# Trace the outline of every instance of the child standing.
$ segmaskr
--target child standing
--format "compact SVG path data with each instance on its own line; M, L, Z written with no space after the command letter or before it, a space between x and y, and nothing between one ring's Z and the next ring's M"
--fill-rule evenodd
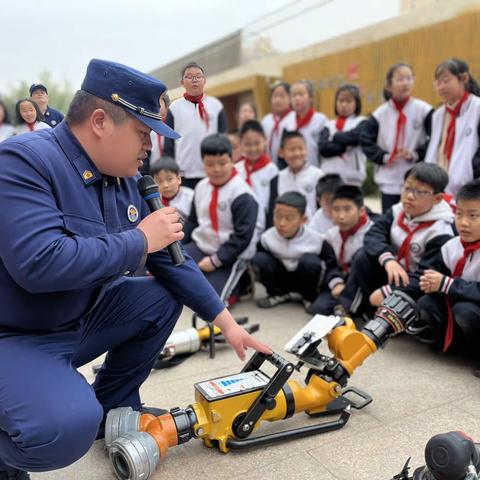
M361 114L361 99L358 87L349 83L340 87L336 92L334 109L337 116L336 120L329 120L327 126L321 131L319 144L320 166L325 173L339 173L346 184L361 186L366 176L366 157L359 145L360 133L366 119Z
M262 308L270 308L293 300L292 292L299 293L304 301L310 303L316 298L319 287L319 282L324 269L322 265L326 265L324 284L328 284L331 289L344 282L336 262L334 252L330 245L324 241L325 237L306 226L306 218L305 213L307 204L304 196L297 192L287 192L276 199L274 213L274 225L262 234L257 253L251 261L258 280L266 287L268 297L258 300L257 305Z
M273 214L276 197L288 191L296 191L304 195L307 200L307 206L306 215L308 219L312 218L313 214L317 209L316 198L316 186L318 181L323 175L323 171L307 162L307 147L306 142L302 134L297 131L284 132L279 153L286 160L288 167L280 171L279 175L272 180L268 213L267 220L267 226L273 225Z
M262 210L262 215L266 215L269 203L271 182L278 174L278 167L271 160L269 156L266 152L266 138L261 124L255 120L251 120L244 123L240 131L240 147L243 154L242 160L236 164L239 175L251 186L255 196Z
M212 134L202 141L201 152L207 177L199 182L195 189L192 209L184 229L185 235L184 239L185 249L197 263L219 295L223 298L238 281L243 272L236 269L238 259L251 258L255 252L258 210L259 208L249 186L237 173L231 157L232 147L226 136L219 134Z
M51 128L50 126L43 121L43 117L37 104L32 100L28 99L18 100L15 107L17 120L16 133L20 134L28 132Z
M313 83L307 80L302 80L293 84L290 90L291 102L293 110L285 119L286 126L286 130L291 131L298 131L303 135L306 143L307 153L307 161L310 165L319 166L318 148L320 133L327 124L327 117L322 113L315 111L314 107L315 97L315 92Z
M273 85L270 92L271 112L265 116L261 122L267 139L268 147L268 152L272 160L278 165L278 155L282 134L285 127L285 122L287 115L291 112L290 95L290 86L287 82L278 82Z
M333 195L338 188L344 184L339 174L330 173L332 174L327 174L320 178L317 183L316 190L317 201L320 207L312 217L309 223L309 226L320 233L325 234L330 228L334 226L331 209L332 205L332 199Z
M189 217L191 210L194 192L192 189L181 185L180 169L175 160L170 157L163 157L151 166L151 173L155 181L159 188L161 196L161 200L164 206L171 206L176 208L184 220Z
M344 185L337 188L331 197L332 211L332 219L335 225L326 232L326 240L334 250L337 262L344 274L348 278L351 263L355 255L363 246L365 235L373 224L366 211L361 190L357 186ZM350 306L354 301L358 288L357 282L349 279L344 283L340 283L331 291L322 291L309 309L309 313L315 314L330 315L338 304Z
M368 159L376 164L375 173L375 180L381 192L383 214L400 200L402 181L406 171L411 167L413 162L422 161L425 154L425 144L427 137L427 127L432 108L429 104L411 96L414 84L414 74L411 66L404 63L397 63L391 67L387 73L384 94L387 101L375 110L362 129L360 136L360 144Z
M392 292L392 288L406 286L410 283L409 274L414 273L422 259L435 256L443 244L453 236L452 226L453 216L451 208L443 199L443 193L448 181L447 173L436 165L422 162L412 167L406 174L401 196L401 202L395 205L382 216L377 219L365 236L364 247L355 258L351 269L362 289L365 299L369 297L370 305L377 306Z
M454 196L462 186L471 180L480 176L480 160L479 137L480 113L480 87L470 74L468 66L463 60L453 58L441 63L436 69L435 74L436 88L444 103L441 107L434 112L432 119L431 135L425 161L436 163L446 170L449 175L449 183L446 192Z
M480 316L480 180L475 180L463 186L457 193L455 223L459 236L453 238L443 245L438 253L419 278L419 287L426 295L421 298L418 303L421 313L421 317L433 330L438 343L445 351L452 345L452 341L464 351L478 355L478 342L480 338L479 320Z

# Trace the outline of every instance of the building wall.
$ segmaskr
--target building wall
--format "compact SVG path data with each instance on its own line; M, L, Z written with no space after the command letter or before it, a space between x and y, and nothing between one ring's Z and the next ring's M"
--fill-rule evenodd
M480 30L480 10L476 10L442 22L352 48L306 61L285 66L283 70L283 78L290 83L303 78L314 80L317 87L317 100L319 109L332 117L335 90L340 84L349 82L359 85L362 91L363 109L364 113L370 113L383 101L382 92L386 72L391 65L400 61L410 63L413 67L416 76L414 95L436 105L439 101L433 86L433 73L436 65L447 58L457 56L463 58L470 66L473 74L480 74L480 53L476 39Z

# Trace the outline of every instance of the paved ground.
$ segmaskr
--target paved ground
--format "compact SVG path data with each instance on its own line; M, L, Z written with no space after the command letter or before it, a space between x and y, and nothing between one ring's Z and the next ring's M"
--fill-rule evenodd
M374 402L361 411L354 411L347 425L339 431L245 452L231 452L225 455L216 450L206 448L200 440L195 440L171 450L168 456L159 466L153 480L177 480L205 477L221 480L247 478L302 480L312 479L331 480L389 480L400 471L407 458L412 455L412 466L423 464L423 453L426 442L434 434L459 429L468 432L473 438L480 439L480 380L472 375L472 366L464 359L441 356L406 336L399 336L388 343L385 349L368 359L354 374L350 383L372 394ZM152 372L142 389L143 400L148 404L168 408L176 406L184 407L193 402L193 383L238 372L243 366L228 347L218 349L216 360L209 360L207 352L200 352L180 365L168 370ZM248 315L251 323L259 323L262 329L256 335L282 355L285 344L310 318L300 305L286 305L270 310L258 310L250 300L236 306L233 313L238 316ZM97 441L85 457L67 469L48 473L31 475L34 480L103 480L114 479L102 442ZM262 426L259 434L310 424L312 420L302 413L286 421ZM181 329L190 326L190 313L185 311L177 327ZM90 382L93 378L90 365L80 369ZM378 199L368 199L368 205L375 211L379 211ZM261 296L263 292L260 286L256 296Z
M434 434L455 429L465 430L475 438L480 439L480 380L471 375L471 365L463 359L440 356L405 335L392 340L385 349L372 356L354 374L350 383L370 393L374 399L373 403L361 411L353 413L349 422L342 430L247 452L223 454L218 451L204 447L201 441L195 440L173 449L159 467L153 479L189 479L202 476L219 479L260 478L264 479L387 480L399 472L407 457L411 455L413 466L421 463L425 443ZM186 406L193 401L193 386L195 382L240 371L242 365L228 347L221 347L215 360L210 360L206 352L200 352L180 365L169 370L153 372L142 389L143 399L147 404L165 407ZM257 309L251 301L238 304L233 312L237 315L248 315L251 322L257 322L262 326L257 336L268 343L279 353L283 353L283 346L310 318L300 305L288 305L265 311ZM97 441L86 456L75 464L61 471L32 475L35 480L114 479L101 441ZM277 431L311 423L312 419L300 414L289 420L263 426L261 432ZM189 326L190 314L185 312L177 328ZM90 366L81 369L89 381L92 377Z

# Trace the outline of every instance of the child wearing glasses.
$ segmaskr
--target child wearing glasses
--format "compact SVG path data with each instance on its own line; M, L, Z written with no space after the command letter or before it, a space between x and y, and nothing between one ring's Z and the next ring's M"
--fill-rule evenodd
M182 97L176 100L171 104L167 116L166 123L182 136L176 140L165 139L164 154L175 159L180 167L182 174L184 186L192 188L206 175L202 160L200 146L203 139L209 135L217 133L223 133L227 131L227 122L222 103L216 98L205 95L204 91L206 80L203 68L195 62L191 62L184 67L181 73L181 84L185 91Z
M400 201L378 218L366 234L364 240L364 248L357 253L351 268L351 276L354 274L363 294L363 307L369 304L373 307L380 305L384 298L390 295L394 287L407 287L410 282L409 273L414 273L422 259L434 257L445 242L453 236L452 224L454 216L451 208L443 198L443 193L448 183L448 176L444 170L435 164L418 163L406 172Z

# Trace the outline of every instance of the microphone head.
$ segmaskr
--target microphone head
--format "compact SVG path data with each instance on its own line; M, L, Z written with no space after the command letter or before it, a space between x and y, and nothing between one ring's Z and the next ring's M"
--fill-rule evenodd
M142 177L137 181L137 187L142 197L144 197L153 193L158 193L158 187L154 180L152 176L148 175L146 175Z

